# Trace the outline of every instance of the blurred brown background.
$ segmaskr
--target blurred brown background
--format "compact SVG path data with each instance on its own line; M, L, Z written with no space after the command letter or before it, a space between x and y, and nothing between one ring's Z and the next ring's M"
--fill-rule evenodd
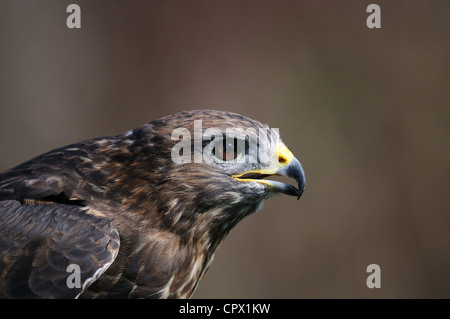
M195 298L450 298L449 126L450 44L449 1L158 1L29 1L1 0L0 8L0 170L4 170L51 149L84 139L123 132L165 115L183 110L205 108L229 110L243 114L279 128L284 141L303 164L307 177L307 188L300 201L283 195L267 201L263 210L247 218L232 231L218 252L215 261L198 288ZM81 6L81 29L71 30L66 27L66 8L72 2ZM368 289L366 267L373 262L381 266L381 289ZM372 2L381 6L381 29L368 29L366 8Z

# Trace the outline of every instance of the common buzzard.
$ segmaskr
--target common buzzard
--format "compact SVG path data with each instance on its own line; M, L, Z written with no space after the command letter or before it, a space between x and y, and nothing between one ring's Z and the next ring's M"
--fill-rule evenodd
M279 192L300 197L305 186L303 167L281 140L278 131L249 118L229 112L205 110L178 113L164 117L122 134L89 140L66 146L46 153L0 174L0 298L189 298L212 261L216 250L230 230L243 218L262 207L263 201ZM282 182L265 178L277 175L293 178L297 182L298 188Z

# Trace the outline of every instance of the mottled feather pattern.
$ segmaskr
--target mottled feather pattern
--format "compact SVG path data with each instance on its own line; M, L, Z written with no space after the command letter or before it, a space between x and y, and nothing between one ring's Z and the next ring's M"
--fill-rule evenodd
M70 264L79 264L81 271L81 281L83 282L93 275L102 266L113 261L118 251L119 245L119 235L110 222L85 213L79 207L56 204L41 204L23 205L19 201L8 200L0 202L0 235L1 240L0 248L9 247L1 252L0 267L3 271L0 283L0 293L3 297L50 298L73 298L80 293L81 289L67 289L67 279L68 275L67 268ZM24 269L29 269L28 277L23 277Z
M175 164L171 159L171 150L178 141L171 139L174 128L183 127L194 133L194 120L202 120L203 130L212 127L222 130L238 127L269 131L267 126L238 114L220 111L200 110L179 113L164 117L122 134L79 142L46 153L0 174L0 296L11 298L187 298L191 296L211 262L217 248L231 229L243 218L256 210L264 200L273 195L267 186L256 183L240 183L231 178L231 174L244 172L250 168L196 163ZM80 265L84 286L78 289L69 289L66 284L67 274L66 269L69 264ZM260 142L266 143L269 149L279 141L279 134L268 133Z

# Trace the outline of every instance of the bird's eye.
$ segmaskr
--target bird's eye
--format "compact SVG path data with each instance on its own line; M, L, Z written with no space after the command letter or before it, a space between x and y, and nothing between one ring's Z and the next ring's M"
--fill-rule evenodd
M236 159L243 151L239 144L239 140L236 138L224 138L215 142L214 147L212 151L212 153L215 157L221 161L232 161Z

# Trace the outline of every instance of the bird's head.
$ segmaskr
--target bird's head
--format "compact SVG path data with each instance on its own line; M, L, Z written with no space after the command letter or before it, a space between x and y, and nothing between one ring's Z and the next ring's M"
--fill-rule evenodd
M126 135L134 141L127 143L136 155L138 162L146 162L148 169L141 169L140 173L150 186L147 194L152 202L156 202L159 213L170 226L183 224L183 220L190 225L194 221L203 220L202 224L208 231L211 227L220 233L227 233L239 220L262 207L264 200L278 193L294 196L300 198L305 186L305 175L301 164L282 141L278 131L242 115L228 112L208 110L182 112L167 116L143 126ZM284 182L272 179L275 175L294 179L296 187Z

